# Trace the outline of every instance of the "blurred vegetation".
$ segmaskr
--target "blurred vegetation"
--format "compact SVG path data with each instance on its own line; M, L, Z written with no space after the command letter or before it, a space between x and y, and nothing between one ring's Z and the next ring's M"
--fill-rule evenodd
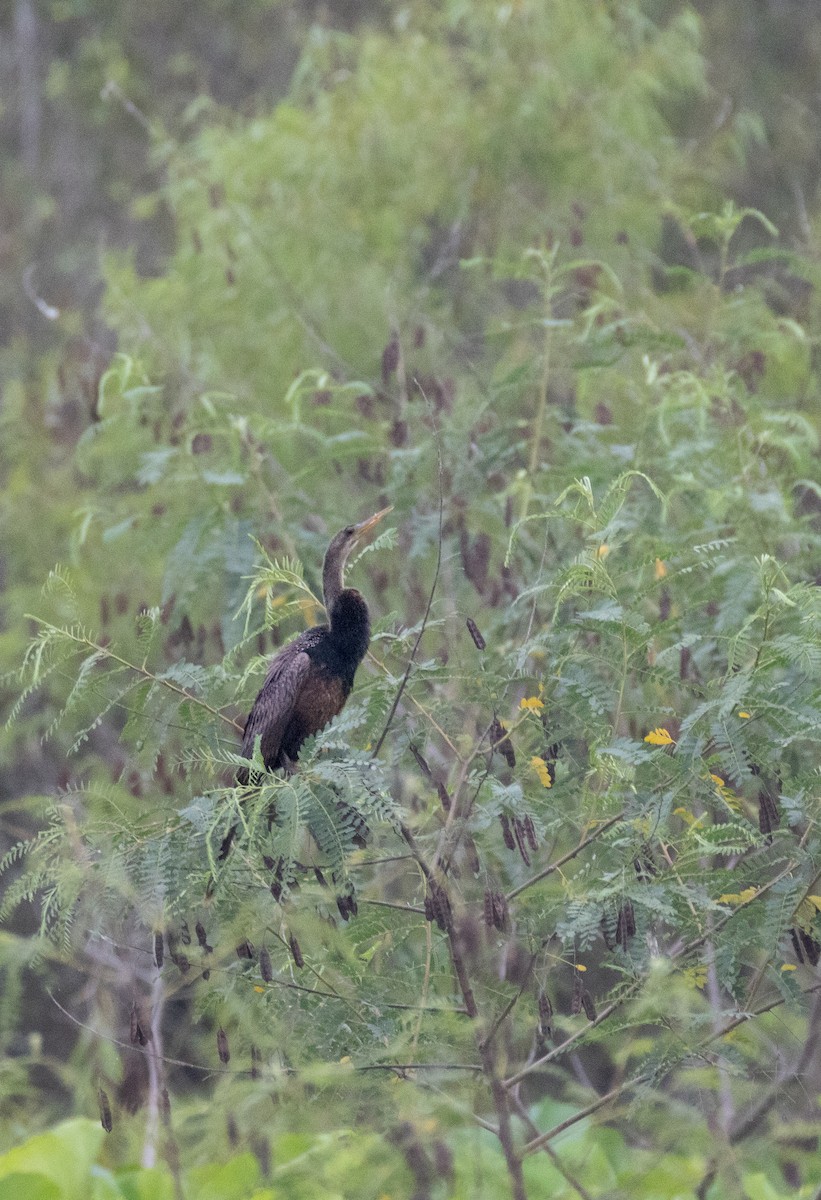
M19 0L7 18L9 101L0 117L8 230L0 304L3 447L3 691L11 719L2 732L2 1040L0 1196L585 1197L818 1196L819 716L821 659L816 86L821 21L802 4L554 3L308 6L211 0L190 10ZM375 639L344 714L306 746L295 776L266 775L251 798L233 785L239 732L274 648L321 615L319 567L330 534L389 502L394 526L350 571L372 605ZM214 856L239 814L242 832L225 865ZM369 845L336 803L340 795L369 823Z

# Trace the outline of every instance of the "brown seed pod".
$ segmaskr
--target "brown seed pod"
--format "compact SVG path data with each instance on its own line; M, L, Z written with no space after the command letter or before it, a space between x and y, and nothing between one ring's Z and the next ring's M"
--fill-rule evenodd
M663 622L667 621L670 615L671 609L671 597L668 589L665 587L661 589L659 597L659 620Z
M768 841L772 842L772 832L780 826L780 815L774 797L768 788L762 788L758 794L759 814L759 828L761 833L768 836Z
M644 848L639 856L634 859L634 868L637 878L642 882L650 882L658 873L657 868L648 849Z
M256 1080L259 1076L259 1065L261 1061L261 1053L257 1047L252 1044L250 1048L251 1060L251 1078Z
M789 931L795 954L799 962L803 964L805 960L801 943L799 939L797 930L793 927Z
M581 1011L582 1003L582 994L583 990L581 973L577 970L573 971L573 987L571 1003L571 1014L576 1015Z
M425 915L427 920L436 922L437 926L444 932L448 932L452 927L452 911L447 890L434 880L428 880L428 891L425 898Z
M484 921L488 929L494 925L493 893L490 888L486 888L484 892L483 905L483 911Z
M238 958L242 959L253 960L255 956L255 949L253 945L249 940L245 939L236 946L236 953Z
M381 364L382 380L384 385L387 385L391 375L395 372L399 364L400 352L400 346L398 338L394 332L384 349L382 355Z
M416 762L423 774L428 780L432 781L432 773L427 762L412 742L408 747Z
M494 718L489 733L492 749L499 753L506 761L509 767L513 769L516 763L515 754L512 744L503 726L498 718Z
M263 946L260 951L259 956L259 967L261 976L264 981L268 983L272 982L273 976L272 963L270 953L267 948Z
M202 971L201 976L202 980L206 982L210 979L211 973L210 969L206 969Z
M101 1125L105 1132L110 1133L113 1127L112 1114L109 1099L107 1094L102 1088L98 1088L98 1099L100 1119Z
M438 795L443 809L446 813L450 812L451 806L451 799L445 787L441 782L437 782L436 786Z
M226 1117L226 1133L229 1144L232 1148L236 1148L239 1144L240 1136L236 1119L233 1113L228 1113Z
M163 1088L160 1095L160 1114L164 1128L170 1128L171 1116L171 1110L169 1093L167 1088Z
M153 936L153 952L154 962L158 969L162 968L164 960L164 944L162 932L156 930Z
M486 649L486 642L478 627L473 619L469 617L466 620L466 626L475 645L478 650L483 651Z
M799 962L803 964L809 962L812 966L816 966L821 958L821 946L810 933L800 928L793 927L789 930L795 952Z
M525 842L525 833L523 820L516 815L513 819L513 827L516 844L523 861L526 866L530 866L530 859Z
M625 949L630 938L634 936L636 932L635 916L632 903L628 900L623 903L619 910L616 925L616 942Z
M358 912L358 906L355 895L352 890L349 892L341 895L337 895L336 900L338 910L343 920L348 921L351 916L356 916Z
M298 969L302 969L304 966L304 961L300 946L295 936L291 934L289 937L289 946L294 963Z
M227 1064L230 1060L230 1051L229 1049L227 1035L224 1029L220 1027L217 1034L217 1043L218 1053L220 1060L223 1064Z
M503 893L496 891L492 895L493 905L493 923L496 929L501 932L506 932L510 929L509 910L506 898Z
M129 1035L131 1044L137 1044L139 1040L139 1030L140 1030L138 1009L135 1002L133 1001L130 1012L130 1024Z
M190 963L187 957L179 951L179 944L176 936L170 929L166 931L166 940L168 945L169 957L182 974L186 974L190 969Z
M539 1032L543 1038L548 1038L552 1037L553 1029L553 1009L549 998L545 991L540 990L538 996L539 1026Z
M191 937L187 921L183 920L180 926L180 940L184 946L189 946L191 943Z
M588 1020L592 1022L596 1020L597 1015L594 1002L589 992L586 989L582 991L580 1001Z
M528 814L524 819L524 830L529 847L533 852L537 852L538 846L533 818Z
M205 928L200 921L197 921L195 928L195 932L197 937L198 943L205 953L210 953L213 951L213 947L207 942L207 936Z
M500 813L500 820L503 836L504 844L510 850L516 849L516 842L511 827L509 817L504 813Z

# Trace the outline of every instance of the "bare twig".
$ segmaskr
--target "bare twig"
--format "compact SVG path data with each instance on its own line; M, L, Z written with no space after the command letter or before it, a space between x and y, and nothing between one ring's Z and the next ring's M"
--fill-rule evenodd
M535 875L507 893L506 898L509 902L528 889L547 877L576 856L589 845L600 837L610 828L625 817L625 809L599 825L594 832L584 839L573 849L540 871Z
M443 468L440 442L438 436L438 429L434 421L433 427L436 438L438 469L438 484L439 488L437 554L434 575L419 631L410 654L404 674L388 714L385 725L373 749L373 757L378 756L392 723L410 676L414 661L428 622L441 570L443 533L444 494L443 489Z

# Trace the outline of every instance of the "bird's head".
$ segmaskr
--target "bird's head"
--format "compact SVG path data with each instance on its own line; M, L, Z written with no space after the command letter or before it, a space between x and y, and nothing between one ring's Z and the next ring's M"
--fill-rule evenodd
M343 573L345 565L352 551L358 546L368 544L378 523L392 510L394 506L388 506L360 523L349 525L338 532L331 541L326 552L323 569L323 582L325 606L329 613L333 604L343 587Z

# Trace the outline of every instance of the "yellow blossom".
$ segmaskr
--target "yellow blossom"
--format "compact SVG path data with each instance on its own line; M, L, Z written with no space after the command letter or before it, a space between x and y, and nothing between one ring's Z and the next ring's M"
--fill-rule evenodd
M587 968L584 964L575 964L575 969L580 972L586 972Z
M751 719L751 714L747 711L742 710L738 712L738 717L744 719Z
M537 775L543 787L551 788L553 780L551 774L545 760L538 756L533 756L530 761L530 765Z
M657 727L645 736L644 741L653 745L658 745L663 746L675 744L675 740L671 735L668 730L662 727Z
M655 563L655 576L656 580L660 580L666 577L667 573L667 569L665 563L660 558L656 558Z
M605 543L601 543L595 551L595 559L602 560L607 557L610 552L610 547Z
M739 893L729 893L721 895L718 899L718 903L725 903L734 906L739 906L750 902L758 893L758 889L754 887L750 887Z
M785 972L796 971L797 967L793 964L788 964L784 963L780 968L781 972Z
M519 708L525 710L533 712L537 712L544 709L544 702L537 696L530 697L522 698L519 703Z

